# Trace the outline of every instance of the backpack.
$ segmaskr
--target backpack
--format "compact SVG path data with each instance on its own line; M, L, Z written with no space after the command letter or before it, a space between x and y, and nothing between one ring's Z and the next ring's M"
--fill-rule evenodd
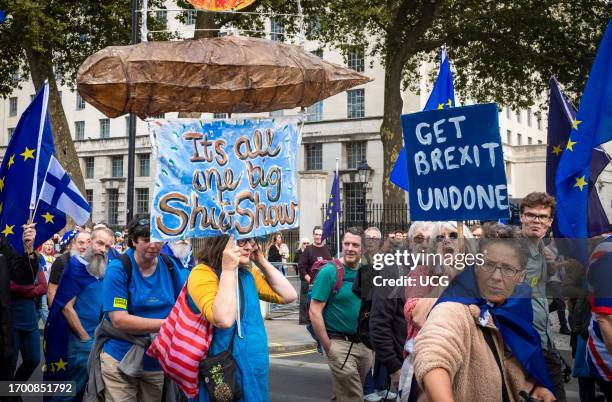
M132 270L131 261L130 257L126 254L121 254L116 258L121 261L123 269L127 277L127 284L126 286L128 291L127 293L129 301L129 285L131 281L132 277ZM167 267L171 277L174 284L175 276L175 271L174 260L169 256L164 254L160 254L160 256Z
M344 267L338 259L332 259L331 261L325 260L316 261L313 265L310 272L310 278L309 287L307 295L307 321L306 328L313 338L318 341L315 335L310 319L310 313L309 313L312 296L312 288L316 277L323 267L324 267L331 262L336 268L336 280L332 289L325 308L329 305L329 303L342 286L344 279Z

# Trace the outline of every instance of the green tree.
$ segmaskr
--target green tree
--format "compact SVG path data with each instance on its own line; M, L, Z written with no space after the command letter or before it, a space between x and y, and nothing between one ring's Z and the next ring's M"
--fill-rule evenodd
M0 25L0 96L7 97L15 88L13 77L17 74L25 80L30 75L37 92L47 79L49 83L49 110L56 148L57 158L72 177L80 189L84 192L84 182L78 158L58 91L58 84L74 85L76 72L83 61L90 55L108 45L124 45L130 43L131 5L129 0L107 2L103 1L49 0L0 0L0 9L4 10L8 17L7 21ZM160 27L164 22L151 18L150 23L154 29ZM159 7L163 5L163 0L149 1L152 7Z
M478 102L491 101L515 107L524 107L532 104L548 88L548 77L552 72L569 93L577 97L585 82L599 42L612 11L612 3L604 0L336 0L332 1L302 0L307 24L319 27L316 36L325 43L344 49L354 46L364 46L372 57L379 57L385 69L384 96L384 115L380 130L384 153L384 169L383 194L385 203L403 203L405 199L404 191L392 184L388 179L402 145L400 119L403 103L401 95L402 88L411 87L418 75L418 68L422 61L437 59L440 46L447 45L453 65L456 89L461 99L470 99Z

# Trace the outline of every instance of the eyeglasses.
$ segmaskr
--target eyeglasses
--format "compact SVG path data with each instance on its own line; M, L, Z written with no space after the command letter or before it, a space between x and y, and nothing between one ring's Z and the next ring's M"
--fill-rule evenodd
M382 239L379 237L372 237L368 236L364 239L367 241L379 241Z
M246 245L247 243L252 246L256 243L255 239L251 239L238 239L236 242L236 244L240 247L242 247Z
M442 234L436 236L436 240L437 242L441 242L445 240L446 239L453 240L457 240L458 238L458 233L456 232L450 232L448 235Z
M147 219L141 219L137 221L137 226L148 226L150 225L150 221Z
M527 212L523 214L527 221L535 221L537 220L541 222L548 222L552 219L549 215L545 214L540 215Z
M485 261L480 265L480 269L485 272L491 274L495 272L495 270L499 269L501 273L504 277L511 278L515 277L518 273L523 270L504 264L496 264L490 261Z
M413 243L415 243L420 244L424 242L425 242L425 237L421 235L417 235L412 238Z

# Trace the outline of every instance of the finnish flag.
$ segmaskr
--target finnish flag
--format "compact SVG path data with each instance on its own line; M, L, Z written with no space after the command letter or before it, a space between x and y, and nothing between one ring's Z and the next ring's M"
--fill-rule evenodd
M71 178L54 156L51 156L45 179L42 186L39 199L60 211L71 217L77 225L83 226L90 217L91 208L74 183Z

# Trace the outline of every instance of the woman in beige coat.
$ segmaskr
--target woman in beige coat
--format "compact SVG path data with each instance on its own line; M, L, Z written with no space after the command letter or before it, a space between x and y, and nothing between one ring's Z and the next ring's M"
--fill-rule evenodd
M513 402L522 400L520 393L524 392L537 400L554 401L554 395L541 384L550 384L540 345L539 337L531 325L529 289L518 285L523 281L525 273L525 256L520 233L510 227L498 225L489 231L490 238L482 239L480 245L481 258L477 267L468 269L458 277L433 308L415 340L414 353L415 376L422 391L418 401L452 402L493 401Z

